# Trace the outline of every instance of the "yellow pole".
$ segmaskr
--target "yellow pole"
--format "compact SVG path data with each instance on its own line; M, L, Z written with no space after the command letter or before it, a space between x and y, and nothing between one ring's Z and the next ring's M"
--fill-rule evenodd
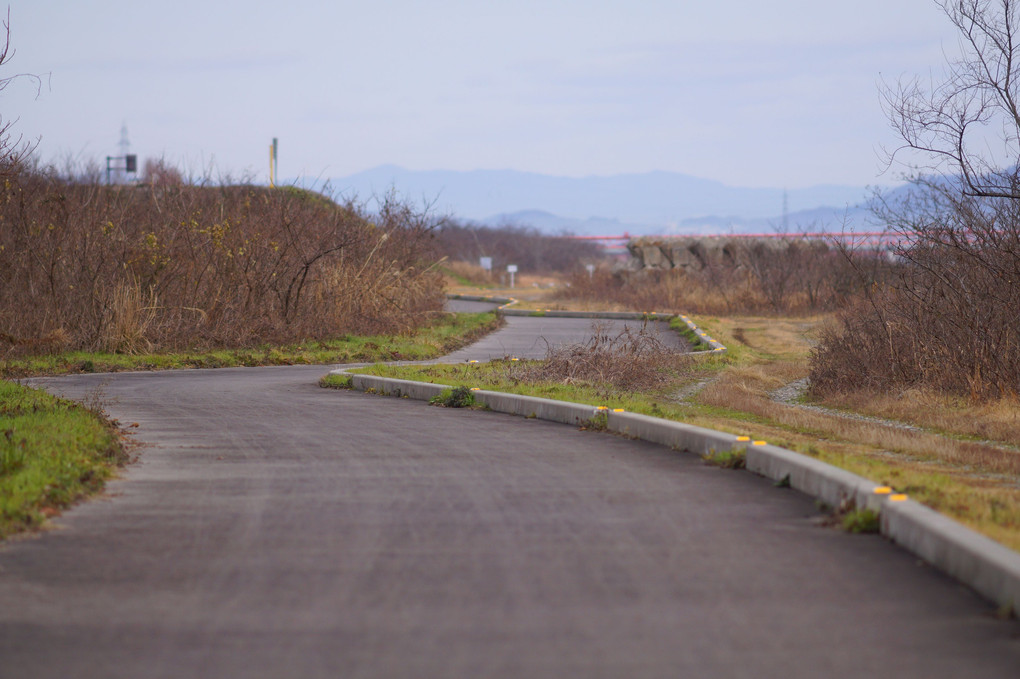
M271 188L274 188L274 149L271 144L269 147L269 183Z

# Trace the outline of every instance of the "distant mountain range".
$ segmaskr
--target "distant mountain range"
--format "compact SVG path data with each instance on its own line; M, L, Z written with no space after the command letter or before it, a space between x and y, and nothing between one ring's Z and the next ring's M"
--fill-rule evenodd
M387 165L346 177L330 178L330 187L344 196L366 199L393 191L411 201L432 203L434 210L465 220L488 224L512 223L533 226L546 232L570 231L577 234L596 235L688 233L729 233L772 232L783 229L784 189L740 188L679 173L663 172L570 178L507 170L445 171L415 171ZM859 206L869 197L865 187L821 185L786 191L788 210L785 220L787 230L839 230L844 224L857 229L865 228L866 210ZM298 184L312 188L311 182L298 180Z

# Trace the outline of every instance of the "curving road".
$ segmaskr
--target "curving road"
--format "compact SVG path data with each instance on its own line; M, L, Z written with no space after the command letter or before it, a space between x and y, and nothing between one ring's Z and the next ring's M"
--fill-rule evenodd
M696 458L637 441L493 413L434 408L418 402L317 388L322 366L62 377L42 381L50 390L78 397L102 385L109 411L146 443L138 459L103 497L67 512L52 531L0 547L0 677L860 677L1015 677L1020 666L1020 626L998 620L978 597L876 536L853 536L818 526L812 501L748 474L708 467Z

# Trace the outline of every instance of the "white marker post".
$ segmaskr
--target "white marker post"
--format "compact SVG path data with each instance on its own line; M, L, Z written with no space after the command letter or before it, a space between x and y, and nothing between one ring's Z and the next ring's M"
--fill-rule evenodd
M591 281L593 278L593 273L595 269L596 268L594 264L589 263L584 266L589 274L589 280Z
M518 265L512 264L507 266L507 271L510 275L510 288L512 289L514 288L515 274L518 270Z

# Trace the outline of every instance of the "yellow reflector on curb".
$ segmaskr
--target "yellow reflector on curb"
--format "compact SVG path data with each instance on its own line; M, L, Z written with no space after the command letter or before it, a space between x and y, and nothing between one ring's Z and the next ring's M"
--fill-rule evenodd
M892 494L889 499L890 501L897 502L906 501L909 497L905 494Z
M751 440L749 436L738 436L735 441L742 442L747 442Z
M470 364L474 363L478 363L478 361L476 360L469 360L466 362Z
M477 387L472 387L474 388L470 388L470 391L477 391L481 389Z
M767 442L762 440L757 440L752 442L754 443L752 445L758 446L761 445L767 445Z
M620 413L625 412L625 410L621 408L615 408L614 407L613 412Z
M606 406L597 406L596 409L600 411L604 411L608 410L608 407Z
M892 494L892 488L887 486L880 486L874 488L873 493L878 494Z

